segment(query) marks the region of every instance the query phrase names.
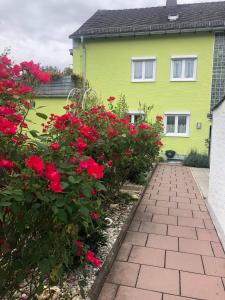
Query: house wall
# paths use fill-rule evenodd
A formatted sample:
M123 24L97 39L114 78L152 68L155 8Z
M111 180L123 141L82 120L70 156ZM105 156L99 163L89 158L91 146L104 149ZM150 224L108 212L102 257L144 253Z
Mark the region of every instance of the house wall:
M220 106L213 111L213 120L212 127L211 146L210 165L209 184L209 193L208 200L209 206L213 220L219 234L224 247L225 247L225 184L225 137L225 100Z
M66 105L66 98L39 98L35 99L36 104L37 112L41 112L49 116L50 116L51 113L59 114L63 114L65 111L62 107ZM32 120L33 123L28 123L29 128L32 129L40 131L42 129L41 124L46 122L45 121L45 120L37 116L36 117L35 111L31 110L26 118ZM38 109L39 106L43 106L42 108Z
M152 119L157 114L162 114L165 112L190 112L190 137L164 137L165 149L174 149L180 154L187 154L193 147L200 151L206 151L205 140L208 136L209 123L207 119L207 114L210 109L210 104L211 90L214 35L209 33L192 34L153 36L138 38L106 40L97 40L85 43L86 51L86 75L91 85L104 100L111 95L118 97L121 93L126 95L130 110L138 109L139 101L148 105L154 105L152 112ZM173 55L198 55L197 68L197 80L193 82L170 82L170 57ZM131 82L131 57L156 56L156 82L137 83ZM74 72L82 75L82 47L74 49L73 57L74 61ZM202 129L196 129L196 122L202 122Z

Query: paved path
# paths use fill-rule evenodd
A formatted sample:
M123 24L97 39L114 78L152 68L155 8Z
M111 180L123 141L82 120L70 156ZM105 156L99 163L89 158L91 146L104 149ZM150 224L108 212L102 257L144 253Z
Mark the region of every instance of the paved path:
M191 171L194 178L199 188L202 193L202 194L205 199L208 198L209 179L209 169L207 168L191 168Z
M180 166L161 164L157 169L148 187L111 270L104 285L98 300L194 300L198 299L215 300L225 300L225 255L203 200L189 168Z

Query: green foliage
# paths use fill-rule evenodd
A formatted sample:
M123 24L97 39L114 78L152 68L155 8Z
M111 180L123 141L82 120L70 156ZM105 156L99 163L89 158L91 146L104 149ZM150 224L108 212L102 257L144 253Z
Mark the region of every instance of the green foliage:
M116 104L113 108L113 106L111 103L112 107L111 106L112 110L117 116L122 118L126 116L127 115L129 110L128 107L127 102L126 104L126 99L125 95L121 94L118 100L117 99Z
M74 86L77 88L84 88L84 84L86 88L89 86L88 82L84 83L84 79L81 75L77 74L73 74L72 73L71 78L74 83Z
M10 81L13 68L9 60L0 58L0 66L4 77L1 81L3 88L0 93L0 215L0 298L11 300L21 289L21 284L27 291L27 299L35 299L36 295L42 292L44 285L54 285L61 281L64 271L81 265L85 271L87 263L99 267L99 261L92 251L97 249L105 244L105 238L102 232L105 226L106 209L112 201L116 202L119 198L126 203L130 202L130 197L121 197L120 190L131 172L135 170L142 171L152 164L160 152L162 127L161 119L157 117L154 123L140 122L137 126L130 124L129 119L126 115L127 108L125 98L121 98L115 110L110 101L111 112L102 105L92 107L94 100L89 99L84 108L78 103L73 103L65 107L66 112L61 117L51 113L49 119L44 113L35 113L47 123L43 125L43 135L34 130L30 131L25 121L30 108L36 111L32 87L35 79L29 69L36 75L39 71L38 66L30 62L24 64L24 74L8 90L8 85ZM47 83L47 76L42 72L38 76ZM29 86L20 84L20 82L29 83Z
M184 160L183 163L183 165L192 167L203 168L209 168L209 157L205 154L201 154L199 153L195 150L191 150L190 152Z
M54 81L59 79L63 77L64 73L60 71L57 67L49 66L43 66L42 69L45 72L49 72L51 76L51 80L53 80Z
M71 76L73 73L73 69L70 67L66 67L65 69L64 67L63 74L65 76Z

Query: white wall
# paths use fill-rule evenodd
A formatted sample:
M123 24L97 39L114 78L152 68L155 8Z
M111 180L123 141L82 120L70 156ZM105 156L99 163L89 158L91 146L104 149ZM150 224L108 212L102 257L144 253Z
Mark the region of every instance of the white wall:
M210 170L209 181L209 190L208 203L210 212L215 226L221 239L222 244L225 248L225 100L213 111L212 133L211 142Z

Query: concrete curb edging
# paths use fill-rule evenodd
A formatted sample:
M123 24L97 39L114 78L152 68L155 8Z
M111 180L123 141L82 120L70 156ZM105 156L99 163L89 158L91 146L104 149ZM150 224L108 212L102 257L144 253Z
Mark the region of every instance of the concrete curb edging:
M158 164L154 164L152 169L149 173L147 177L146 183L141 192L141 194L138 200L134 205L131 210L130 214L127 219L122 228L115 242L112 247L111 251L108 254L92 286L87 299L93 300L97 300L103 286L105 279L109 272L114 262L119 250L122 243L125 237L127 231L130 225L138 207L139 206L142 199L150 181L156 169L157 165Z

